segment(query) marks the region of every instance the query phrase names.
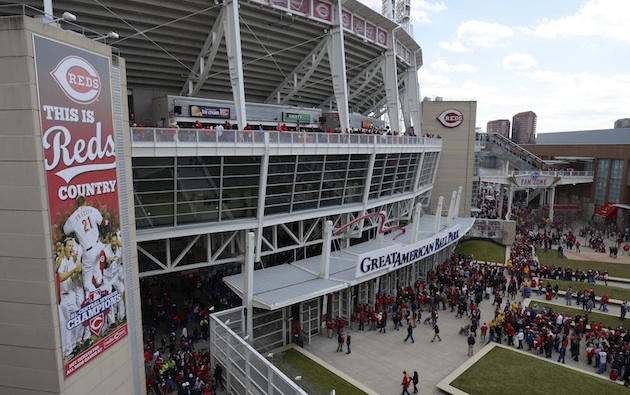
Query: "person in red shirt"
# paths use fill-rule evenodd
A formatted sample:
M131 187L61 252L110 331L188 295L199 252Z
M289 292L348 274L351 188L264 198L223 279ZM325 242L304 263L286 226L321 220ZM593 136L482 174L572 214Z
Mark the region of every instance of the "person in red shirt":
M404 394L410 395L409 390L408 390L411 384L411 378L407 373L406 371L403 371L403 379L401 385L403 386L402 395L406 395Z
M329 319L327 322L328 337L331 338L333 338L332 337L334 326L333 321Z
M481 333L481 342L485 342L487 331L488 333L488 327L487 323L484 322L480 329Z

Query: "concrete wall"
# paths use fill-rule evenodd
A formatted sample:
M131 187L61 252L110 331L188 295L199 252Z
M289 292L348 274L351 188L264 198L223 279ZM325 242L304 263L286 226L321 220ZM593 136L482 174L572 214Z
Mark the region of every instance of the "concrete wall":
M111 56L109 47L69 32L22 16L0 18L0 95L0 134L3 142L0 146L0 223L4 225L0 231L0 356L0 394L130 394L143 392L144 384L138 386L133 379L131 340L132 336L141 341L141 333L131 334L76 372L66 380L64 375L50 227L36 85L32 35L34 33L92 51ZM135 277L127 286L135 295L137 317L127 317L139 323L140 314L136 259L134 259ZM135 244L135 231L129 238Z
M462 186L463 190L461 198L459 216L468 218L471 214L471 201L474 159L476 111L476 101L422 101L423 119L423 132L441 135L443 146L431 199L431 211L433 212L436 208L439 196L444 196L445 199L443 209L448 209L452 192ZM463 122L458 126L451 128L445 127L437 118L446 109L457 109L463 114Z

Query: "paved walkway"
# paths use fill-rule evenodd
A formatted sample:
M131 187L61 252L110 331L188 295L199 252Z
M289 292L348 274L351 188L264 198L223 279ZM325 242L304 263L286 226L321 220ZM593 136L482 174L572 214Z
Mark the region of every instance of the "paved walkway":
M350 331L352 335L352 354L336 353L337 342L335 337L329 339L325 334L312 339L312 344L306 346L305 351L324 361L329 367L358 382L372 393L381 395L401 393L402 372L405 370L411 374L417 369L420 377L419 394L444 394L435 386L442 380L468 360L466 336L459 335L460 328L470 322L467 318L458 318L448 310L441 310L439 319L442 341L431 342L433 331L430 325L418 324L414 331L415 343L405 342L406 328L402 328L398 331L393 330L393 324L390 319L386 334L375 331ZM630 256L619 253L617 258L609 257L607 253L598 253L589 248L581 246L582 252L564 251L568 258L586 260L630 264ZM586 358L582 356L586 345L582 341L580 362L576 362L567 355L565 364L587 372L593 372L596 370L586 364ZM491 299L481 302L481 323L488 322L493 316L494 310ZM563 297L550 301L545 300L544 294L540 296L533 292L532 301L538 300L558 304L560 308L566 304ZM620 310L619 306L609 305L611 315L619 316ZM478 338L475 347L475 354L484 347ZM615 283L614 286L623 287L627 284ZM558 359L555 351L553 358ZM424 319L428 312L423 312ZM523 298L517 297L517 302Z
M415 343L403 342L406 332L404 327L397 331L393 330L393 323L389 320L386 334L375 331L350 331L352 335L352 354L336 353L336 337L330 340L325 334L312 339L312 344L306 346L306 351L311 353L345 375L351 377L370 389L377 395L401 394L402 371L405 370L411 374L417 369L420 377L419 394L444 394L435 386L468 359L466 336L459 335L460 328L470 322L466 317L460 319L448 310L440 310L439 319L442 341L431 342L433 332L430 325L419 324L414 330ZM484 300L481 304L481 323L488 322L493 316L492 300ZM586 358L582 357L579 362L575 362L567 355L566 364L592 373L594 369L586 364ZM611 313L618 316L620 309L616 306L611 306ZM475 347L475 354L483 347L478 338ZM557 299L550 302L558 303L560 307L564 305L564 299ZM533 295L532 300L544 300L544 296ZM581 355L583 355L585 344L581 344ZM555 351L554 358L558 359ZM517 297L517 301L523 298Z

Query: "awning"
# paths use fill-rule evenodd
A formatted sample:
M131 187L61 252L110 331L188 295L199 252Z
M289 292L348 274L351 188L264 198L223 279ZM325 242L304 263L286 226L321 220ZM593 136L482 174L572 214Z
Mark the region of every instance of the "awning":
M321 264L321 256L315 256L291 263L254 271L253 288L253 307L269 310L275 310L347 288L375 278L420 259L429 257L446 246L456 242L471 229L474 223L475 218L455 218L451 226L443 226L438 234L432 232L436 217L432 215L423 215L416 233L416 240L411 240L411 224L405 226L406 232L401 235L396 231L382 236L380 246L376 238L341 250L331 252L328 279L319 275ZM406 256L415 256L414 260L404 260L398 265L387 266L377 265L382 271L375 270L357 277L357 262L361 261L361 257L367 255L377 258L375 262L380 262L395 256L397 251L404 255L405 250L419 245L424 248L408 252ZM223 282L242 299L244 295L245 279L243 272L235 275L224 277ZM451 237L442 235L451 229L459 231ZM446 223L446 218L442 218L442 224Z
M596 210L595 214L602 217L607 218L612 218L616 217L616 215L618 208L615 202L607 202L607 203L598 209Z
M555 159L561 160L575 162L590 162L594 161L595 157L575 156L554 156Z
M581 211L582 209L579 205L575 204L554 204L553 209L554 207L554 211ZM548 210L549 208L549 204L544 204L543 208Z
M630 205L622 204L620 204L618 203L614 205L618 208L619 208L627 210L630 210Z

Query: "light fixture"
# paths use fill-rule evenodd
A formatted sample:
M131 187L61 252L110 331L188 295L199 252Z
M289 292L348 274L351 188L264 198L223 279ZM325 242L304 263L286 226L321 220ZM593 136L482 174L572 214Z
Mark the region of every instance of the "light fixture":
M291 12L287 12L286 15L289 17L293 17L293 14Z
M71 22L76 21L77 18L76 15L66 11L67 12L64 12L60 18L55 18L49 21L48 23L54 23L60 21L66 21Z
M93 38L91 39L94 40L98 40L106 38L117 39L119 38L119 34L113 31L111 31L106 34Z
M219 5L219 0L214 0L214 4L217 5Z

